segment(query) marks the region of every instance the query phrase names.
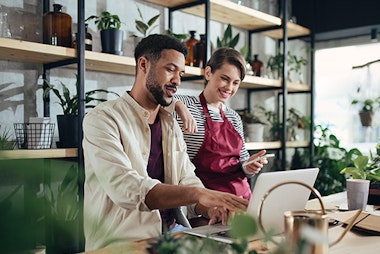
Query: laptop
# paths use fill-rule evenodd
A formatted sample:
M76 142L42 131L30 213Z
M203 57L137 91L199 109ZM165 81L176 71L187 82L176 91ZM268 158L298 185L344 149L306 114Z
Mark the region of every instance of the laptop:
M276 234L280 234L284 232L284 211L295 211L304 210L307 202L311 193L309 189L298 184L286 184L274 189L266 198L262 206L262 223L267 232L270 230ZM305 169L297 169L285 171L265 172L259 174L254 185L251 198L246 212L258 219L260 206L262 199L269 189L278 184L288 181L298 181L313 187L319 171L319 168L309 168ZM196 227L183 232L200 237L207 237L219 241L231 244L236 240L228 235L229 226L219 224ZM263 236L262 232L258 232L251 240L259 239Z

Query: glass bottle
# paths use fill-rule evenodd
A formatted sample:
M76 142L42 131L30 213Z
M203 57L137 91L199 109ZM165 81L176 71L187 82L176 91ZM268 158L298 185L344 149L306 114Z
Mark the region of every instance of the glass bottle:
M92 36L88 31L88 25L86 22L85 27L85 50L92 51ZM77 49L77 43L78 33L75 33L75 37L73 43L73 48Z
M195 44L194 49L194 66L197 67L204 68L206 64L206 45L205 34L201 34L200 37L200 41Z
M8 13L6 12L1 12L0 10L0 37L9 38L11 38L11 33L8 20Z
M261 77L263 73L263 62L258 59L258 54L256 54L255 53L254 58L251 62L251 66L253 73L254 76L258 76Z
M71 16L67 14L62 12L62 5L58 4L53 4L54 12L48 12L43 15L43 42L46 44L68 47L72 47L72 33L71 28L72 24L72 20Z
M199 42L200 41L195 38L196 31L193 30L189 31L190 35L189 39L185 41L185 44L188 50L188 53L185 64L189 66L193 66L194 62L194 48L195 44Z

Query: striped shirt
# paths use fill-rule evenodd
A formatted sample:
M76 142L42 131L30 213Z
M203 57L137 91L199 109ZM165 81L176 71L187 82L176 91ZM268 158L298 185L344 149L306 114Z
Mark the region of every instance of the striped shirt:
M205 130L205 124L206 118L204 114L203 109L199 97L193 96L179 95L175 95L175 99L182 101L187 107L197 123L197 127L198 131L193 134L189 134L184 131L184 138L187 145L187 151L192 161L200 149L204 140ZM243 125L240 117L237 112L223 104L222 108L226 117L232 124L235 129L239 134L242 138L243 142L243 146L240 155L240 162L242 163L248 159L250 155L245 146L244 141ZM214 121L223 122L222 117L218 108L208 104L208 107L211 118ZM179 116L175 114L177 120L182 129L183 123Z

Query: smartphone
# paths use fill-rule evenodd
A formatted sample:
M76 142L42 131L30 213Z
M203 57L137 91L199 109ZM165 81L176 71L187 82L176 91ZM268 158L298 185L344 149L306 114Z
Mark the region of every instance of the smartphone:
M262 159L266 158L275 157L275 154L271 153L267 154L266 154L262 156L258 157L255 159L248 161L247 160L244 164L243 162L243 166L246 166Z

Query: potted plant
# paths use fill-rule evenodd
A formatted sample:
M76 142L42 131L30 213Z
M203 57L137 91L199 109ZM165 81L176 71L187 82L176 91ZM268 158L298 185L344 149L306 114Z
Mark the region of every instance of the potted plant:
M375 112L375 110L380 108L380 96L379 96L374 99L370 98L360 99L355 99L351 101L352 106L353 105L357 105L360 107L359 114L362 126L366 127L371 126L372 126L373 119Z
M123 32L120 28L122 23L118 15L113 15L107 11L103 11L100 16L93 15L89 17L85 20L86 22L94 20L95 24L100 32L101 38L102 52L107 53L119 55L124 55L122 50L123 46Z
M380 141L376 146L376 156L370 151L369 156L363 155L359 155L354 161L354 166L348 167L343 168L339 173L349 176L354 179L361 179L370 181L368 203L378 205L380 205L380 155L379 151L380 145Z
M257 105L255 105L251 111L247 113L244 117L244 121L246 124L247 134L250 142L262 142L264 139L264 126L268 124L265 118L265 108L261 106Z
M238 44L240 37L240 33L236 34L233 38L232 33L232 29L231 24L228 24L226 30L225 30L222 38L221 39L218 35L217 40L217 48L224 47L225 47L236 48L234 47Z
M288 53L287 59L288 69L288 80L290 81L292 80L291 77L292 72L294 71L298 79L297 82L300 83L305 83L303 82L302 73L302 67L307 65L308 61L304 58L302 56L298 57L297 55L294 55L289 52Z
M52 186L51 181L44 184L44 198L47 205L47 209L46 213L48 217L51 232L50 237L50 243L47 247L53 253L70 253L77 252L76 245L77 247L79 239L78 228L78 218L80 205L78 195L78 169L72 164L68 169L62 180L58 185L57 189Z
M62 91L58 89L53 85L47 82L47 87L43 94L43 98L46 98L47 94L51 91L56 95L58 99L63 111L63 115L57 115L57 120L59 136L59 142L57 142L57 148L73 148L78 147L78 106L79 100L77 94L71 94L68 86L61 81L59 81ZM97 105L89 103L94 102L102 102L106 101L106 99L94 97L95 94L102 93L110 93L119 96L117 93L103 89L97 89L85 92L85 108L93 108ZM76 92L78 89L78 79L76 79Z
M161 14L158 14L152 17L147 21L144 18L141 11L137 5L137 10L139 14L140 19L135 19L135 26L138 32L140 32L140 35L133 34L135 35L132 36L137 37L145 37L151 33L154 28L158 26L159 25L155 23L157 22L160 15Z
M15 146L16 142L12 141L11 138L12 137L10 129L7 128L6 127L0 135L0 150L13 150ZM1 125L0 128L1 130Z
M268 73L271 73L270 78L275 79L279 79L281 76L281 72L283 68L283 55L282 53L278 53L278 54L270 56L267 63Z
M299 140L299 135L297 134L297 130L305 130L309 128L310 126L310 121L309 117L305 116L300 112L294 108L290 108L288 111L288 117L286 120L288 134L287 132L287 140L292 141Z
M137 5L136 6L139 16L140 19L135 19L135 26L137 30L140 34L135 34L137 33L132 34L132 37L134 37L134 41L135 45L136 46L138 42L140 42L141 39L144 38L150 34L154 28L158 26L158 24L156 24L160 16L160 14L158 14L152 17L147 21L144 18L141 11Z

